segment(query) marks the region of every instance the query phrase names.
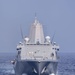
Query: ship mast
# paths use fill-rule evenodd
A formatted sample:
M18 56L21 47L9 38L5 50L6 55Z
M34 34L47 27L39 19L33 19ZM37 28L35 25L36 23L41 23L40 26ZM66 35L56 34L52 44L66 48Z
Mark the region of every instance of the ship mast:
M36 15L35 13L35 18L34 22L31 26L30 34L29 39L30 37L30 43L35 44L39 43L40 44L44 44L44 34L42 24L41 25L37 19Z

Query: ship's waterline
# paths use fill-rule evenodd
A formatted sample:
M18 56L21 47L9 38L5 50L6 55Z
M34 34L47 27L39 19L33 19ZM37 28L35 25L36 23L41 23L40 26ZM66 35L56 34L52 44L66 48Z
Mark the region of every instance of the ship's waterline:
M57 73L58 58L58 54L57 53L59 49L59 47L54 41L54 43L52 42L50 37L48 36L47 35L45 39L44 34L42 24L40 24L38 20L35 18L35 20L33 24L32 23L29 37L25 37L23 42L21 44L21 41L17 47L18 54L17 55L16 59L13 61L12 62L14 66L15 74L18 75L22 75L24 74L29 75L33 73L36 74L40 75L45 74L52 75L56 75Z

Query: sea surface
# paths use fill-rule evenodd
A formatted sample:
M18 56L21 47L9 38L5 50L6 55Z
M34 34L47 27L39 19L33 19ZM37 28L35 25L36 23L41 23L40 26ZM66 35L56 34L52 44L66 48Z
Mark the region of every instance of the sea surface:
M75 53L60 53L59 55L60 57L58 65L58 75L75 75ZM15 59L16 55L17 54L11 53L0 53L0 75L15 75L14 72L13 65L11 64L11 60Z

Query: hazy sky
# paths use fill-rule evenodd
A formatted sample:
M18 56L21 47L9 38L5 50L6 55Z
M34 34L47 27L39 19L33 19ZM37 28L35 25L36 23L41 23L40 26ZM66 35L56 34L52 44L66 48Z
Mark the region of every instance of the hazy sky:
M46 35L50 35L52 37L55 31L56 33L54 40L55 41L60 45L60 52L75 52L75 0L0 0L0 52L15 52L16 50L16 46L18 43L18 42L22 41L20 29L20 23L22 26L24 36L28 36L30 28L30 26L34 21L35 16L35 12L37 13L37 17L40 22L41 23L42 23L44 29L45 35L46 37Z

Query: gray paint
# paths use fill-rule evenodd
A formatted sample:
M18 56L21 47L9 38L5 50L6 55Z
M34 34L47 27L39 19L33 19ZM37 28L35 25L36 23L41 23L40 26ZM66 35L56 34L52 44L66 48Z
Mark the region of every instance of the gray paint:
M51 75L53 73L55 75L57 74L57 65L58 61L57 54L59 47L56 43L51 42L50 37L48 36L45 38L44 36L43 29L42 25L38 22L38 19L37 21L35 17L35 20L33 24L31 26L31 30L30 35L29 37L25 37L23 42L20 42L18 46L17 44L18 55L17 53L17 59L16 57L15 61L11 61L15 63L14 64L15 74L18 75L18 74L21 75L24 73L26 74L33 73L33 72L38 74L39 75L44 74L42 73L47 73Z

